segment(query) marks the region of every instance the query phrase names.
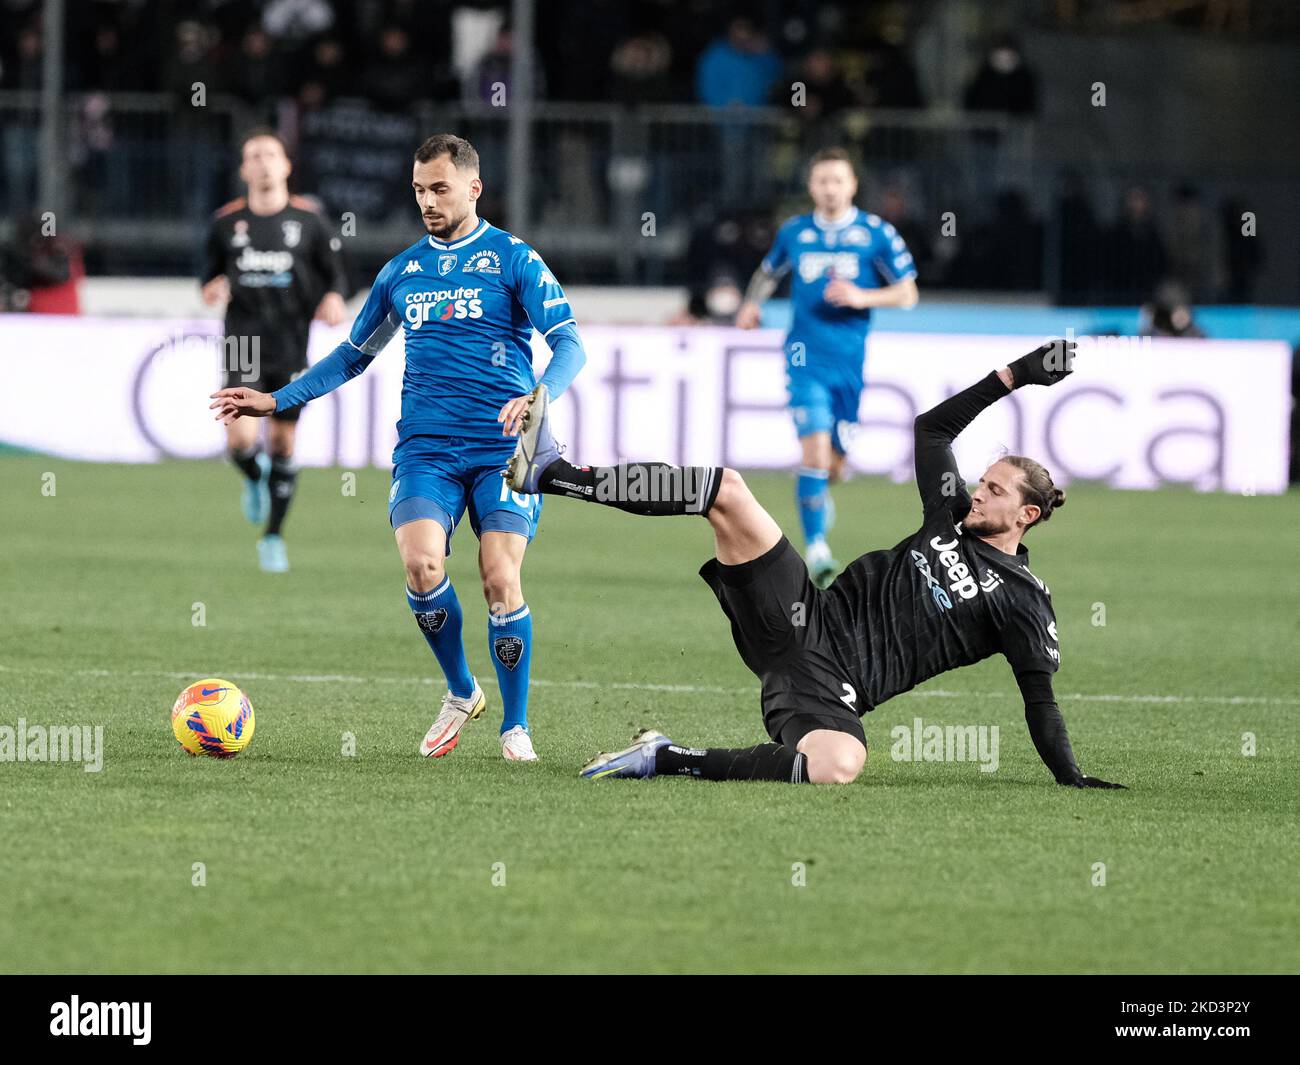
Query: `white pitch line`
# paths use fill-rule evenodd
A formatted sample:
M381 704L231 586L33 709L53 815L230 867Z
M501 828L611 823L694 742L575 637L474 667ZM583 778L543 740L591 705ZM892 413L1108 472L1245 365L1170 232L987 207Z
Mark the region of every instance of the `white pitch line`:
M1206 703L1236 705L1300 706L1300 697L1274 697L1235 695L1213 696L1203 695L1087 693L1057 694L1060 702L1136 703L1181 705ZM738 687L630 682L605 682L574 680L551 680L534 678L529 681L532 686L592 690L620 690L688 694L757 695L757 686ZM411 684L434 685L434 679L416 677L368 676L345 674L284 674L229 670L225 674L246 680L301 683L388 684ZM0 673L101 677L157 677L184 680L204 677L203 671L78 669L70 670L33 666L0 665ZM1003 692L930 689L904 693L901 697L956 699L1003 698L1015 699L1019 696L1013 689ZM496 684L490 677L487 683Z

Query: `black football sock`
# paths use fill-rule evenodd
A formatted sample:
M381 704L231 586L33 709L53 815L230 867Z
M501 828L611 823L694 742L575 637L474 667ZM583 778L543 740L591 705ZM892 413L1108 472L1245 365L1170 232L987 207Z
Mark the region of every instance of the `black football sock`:
M232 462L246 478L256 481L261 478L262 472L257 460L262 448L256 442L252 447L246 450L230 450L229 454Z
M272 462L268 482L270 497L270 513L265 535L279 535L286 515L295 493L298 474L297 468L293 465L292 458L274 456Z
M664 516L690 514L706 514L715 501L722 480L723 468L695 466L679 467L660 462L644 462L621 464L616 466L578 467L561 458L553 461L539 477L539 491L602 504L630 513L647 516Z
M660 748L656 753L656 774L693 776L713 781L736 780L761 780L796 783L808 781L806 756L782 744L766 743L743 749L699 749L685 748L670 744Z

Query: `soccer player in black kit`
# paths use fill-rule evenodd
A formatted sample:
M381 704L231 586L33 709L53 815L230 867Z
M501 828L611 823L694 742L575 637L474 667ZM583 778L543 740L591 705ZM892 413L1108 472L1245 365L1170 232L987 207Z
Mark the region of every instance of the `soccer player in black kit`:
M1122 787L1084 775L1077 766L1051 684L1060 656L1049 590L1030 570L1022 536L1064 504L1065 497L1037 461L1009 455L989 467L971 494L960 475L950 443L980 412L1018 387L1055 384L1071 372L1074 344L1055 340L921 414L915 421L915 466L923 513L922 528L892 548L857 558L825 591L814 587L803 559L732 469L640 463L616 467L577 467L564 460L546 425L546 391L537 392L507 476L515 490L565 495L644 515L704 514L715 531L716 556L699 571L720 602L742 660L760 678L764 724L773 742L742 749L702 749L677 745L655 730L641 731L626 750L597 756L581 770L589 778L683 775L706 779L847 783L858 777L867 755L862 713L940 673L1002 653L1015 672L1035 748L1059 784L1095 788Z
M247 134L242 143L240 175L248 194L224 206L215 214L208 240L202 294L209 306L227 301L224 329L223 387L249 387L266 393L280 388L306 369L309 331L313 317L335 326L343 321L346 284L338 242L310 201L289 194L288 179L292 168L282 140L268 129ZM256 418L238 418L227 427L230 459L244 476L243 511L250 523L267 525L258 545L259 564L265 572L287 571L289 558L280 532L296 488L297 472L292 460L299 407L271 417L268 455L260 448Z

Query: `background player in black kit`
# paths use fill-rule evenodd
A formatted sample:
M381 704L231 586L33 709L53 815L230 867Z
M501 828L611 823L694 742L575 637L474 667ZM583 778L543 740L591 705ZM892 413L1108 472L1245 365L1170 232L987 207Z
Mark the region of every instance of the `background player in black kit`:
M338 242L311 201L289 194L288 180L292 167L282 140L270 130L256 130L242 142L240 174L248 194L224 206L215 215L208 240L202 294L209 306L227 301L224 330L223 387L248 387L268 393L282 387L306 368L310 323L314 317L336 326L343 320L346 285ZM270 417L269 457L258 443L258 419L238 418L227 427L229 456L245 478L242 506L246 519L255 524L267 523L258 545L259 565L267 572L283 572L289 566L281 529L296 487L297 472L292 457L300 407Z
M546 394L540 389L508 473L513 488L564 495L647 515L703 513L715 530L716 556L700 569L731 622L733 638L745 664L761 679L764 723L774 742L741 749L682 748L655 730L642 731L624 751L596 756L581 772L586 778L688 775L713 780L852 782L865 764L866 744L860 716L930 677L1002 652L1011 664L1025 702L1026 719L1036 749L1059 784L1083 787L1120 787L1080 773L1050 681L1059 664L1057 633L1048 589L1030 570L1022 536L1065 503L1046 470L1031 459L1009 455L988 468L972 495L960 476L950 443L979 413L1018 386L1054 384L1070 373L1074 344L1057 341L1045 345L919 416L915 423L915 465L924 518L922 528L892 548L857 558L824 592L814 587L801 557L734 470L644 463L621 467L576 467L562 459L546 425Z

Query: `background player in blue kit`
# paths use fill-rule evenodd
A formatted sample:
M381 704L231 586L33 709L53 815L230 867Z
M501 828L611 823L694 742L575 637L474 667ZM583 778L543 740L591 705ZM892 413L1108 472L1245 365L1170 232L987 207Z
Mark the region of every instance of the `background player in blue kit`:
M426 140L415 153L413 186L428 235L389 261L380 272L347 340L299 379L269 395L240 387L215 392L212 406L224 422L242 415L267 416L323 395L361 373L401 327L404 331L406 362L389 512L406 575L408 603L448 682L440 714L420 745L425 756L440 757L455 749L463 723L482 714L486 697L468 667L462 641L462 610L443 565L454 529L466 512L480 543L479 567L489 611L488 639L503 699L502 754L509 761L536 760L526 720L533 622L520 585L521 560L538 524L541 499L512 491L502 477L535 386L530 340L534 328L544 335L554 354L540 382L552 398L563 393L586 360L565 294L538 254L517 238L476 217L476 202L482 191L478 154L467 140L441 133Z
M792 324L785 343L789 404L801 445L801 464L797 481L797 495L809 569L814 583L825 587L839 570L825 538L834 515L828 485L841 477L849 430L856 424L864 379L865 344L873 307L911 307L918 301L915 266L904 241L891 224L854 206L858 182L846 151L832 147L819 152L810 163L808 189L815 211L789 219L778 230L773 246L752 278L736 324L745 329L759 325L761 302L771 295L787 271L791 273Z

